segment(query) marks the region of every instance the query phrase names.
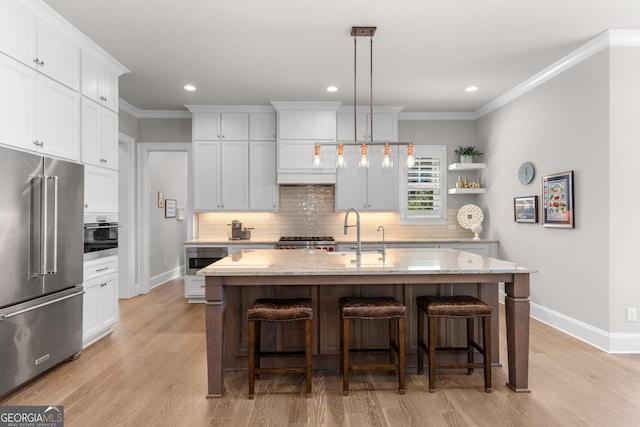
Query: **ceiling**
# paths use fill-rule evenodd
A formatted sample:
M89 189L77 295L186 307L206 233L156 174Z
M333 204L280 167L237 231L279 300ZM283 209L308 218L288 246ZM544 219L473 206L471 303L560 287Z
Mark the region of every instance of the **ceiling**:
M375 105L402 106L409 112L473 112L608 29L640 29L640 0L547 0L529 1L507 0L319 0L44 0L54 9L113 56L132 72L120 77L120 98L141 110L184 110L184 105L267 105L272 101L341 101L346 105L354 105L354 44L350 32L352 26L378 26L373 41L373 101ZM369 105L369 37L359 37L357 47L357 105ZM183 87L187 82L197 87L196 92L186 92ZM479 91L467 93L464 89L470 85L478 85ZM328 93L326 89L330 84L339 87L338 93Z

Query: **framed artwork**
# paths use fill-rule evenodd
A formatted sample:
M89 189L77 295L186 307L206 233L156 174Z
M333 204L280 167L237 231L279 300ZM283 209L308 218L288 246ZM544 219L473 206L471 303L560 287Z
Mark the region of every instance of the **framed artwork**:
M518 197L514 198L514 221L520 223L538 223L538 196L525 196L523 197Z
M175 218L176 216L177 201L174 199L165 199L165 218Z
M542 200L543 222L543 227L574 228L574 211L573 188L573 171L569 171L542 177Z

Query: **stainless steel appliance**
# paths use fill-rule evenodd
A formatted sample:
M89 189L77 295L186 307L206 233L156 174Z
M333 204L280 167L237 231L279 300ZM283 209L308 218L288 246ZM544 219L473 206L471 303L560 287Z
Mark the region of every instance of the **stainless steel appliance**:
M324 236L282 236L276 245L276 249L316 249L325 250L332 252L336 250L336 245L334 240L332 237Z
M95 217L89 218L91 222L87 222L88 217L85 217L84 230L84 260L89 260L113 255L117 255L118 241L118 227L117 217L113 216L108 217Z
M57 364L78 354L82 349L83 213L84 183L84 165L77 164L0 147L0 192L1 196L0 224L0 397Z
M185 251L187 260L186 275L195 275L197 271L227 256L228 254L228 247L187 247Z
M231 233L230 240L247 240L251 238L251 231L254 228L249 228L245 227L243 230L242 223L237 220L233 220L231 224L226 224L231 226Z

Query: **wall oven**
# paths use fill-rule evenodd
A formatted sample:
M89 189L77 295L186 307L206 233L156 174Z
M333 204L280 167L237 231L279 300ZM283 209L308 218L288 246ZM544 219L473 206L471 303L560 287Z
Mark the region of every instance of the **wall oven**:
M94 217L95 222L84 222L84 261L113 255L117 255L118 241L118 223L116 217Z
M186 255L186 275L195 275L197 271L227 256L228 254L228 247L187 247L185 251Z

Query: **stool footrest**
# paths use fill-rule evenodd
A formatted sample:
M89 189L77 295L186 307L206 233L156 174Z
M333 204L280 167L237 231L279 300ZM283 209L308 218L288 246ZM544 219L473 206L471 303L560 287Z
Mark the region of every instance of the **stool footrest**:
M350 371L394 371L398 370L398 366L395 364L350 364Z

